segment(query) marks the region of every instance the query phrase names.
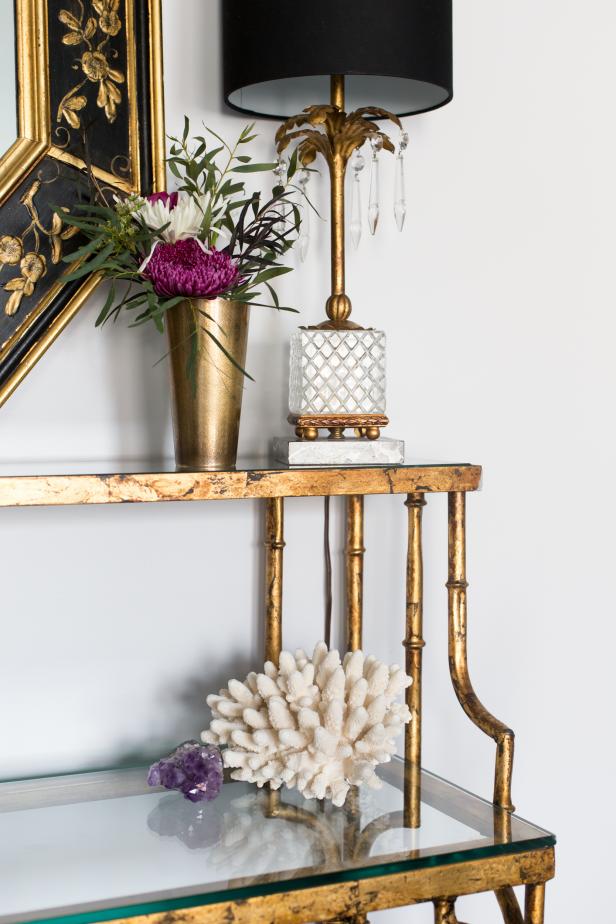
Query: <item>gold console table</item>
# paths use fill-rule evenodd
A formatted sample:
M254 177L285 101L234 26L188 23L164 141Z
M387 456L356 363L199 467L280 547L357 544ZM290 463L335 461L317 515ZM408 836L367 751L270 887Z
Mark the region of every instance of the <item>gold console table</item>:
M363 924L371 911L432 901L436 924L456 924L456 898L482 892L494 892L505 924L544 924L545 883L554 876L554 835L513 815L511 792L514 732L488 712L474 693L467 663L467 590L465 552L466 494L479 488L481 468L468 464L338 468L299 468L253 463L225 472L180 472L161 464L107 472L104 466L21 472L0 467L0 507L242 499L262 499L265 510L265 655L276 661L282 646L282 592L285 497L346 496L346 606L349 649L361 647L365 494L403 495L408 517L406 628L404 642L407 672L414 678L407 699L413 718L405 737L405 756L381 767L382 790L352 790L343 809L301 799L296 792L269 792L228 780L219 799L204 806L187 804L179 794L147 789L144 768L0 783L0 924L30 921L70 924L129 919L136 924L297 924L326 921ZM421 769L423 613L422 515L428 494L448 493L448 573L449 665L454 691L465 713L496 745L493 799L488 803ZM513 887L525 885L524 911L520 907Z

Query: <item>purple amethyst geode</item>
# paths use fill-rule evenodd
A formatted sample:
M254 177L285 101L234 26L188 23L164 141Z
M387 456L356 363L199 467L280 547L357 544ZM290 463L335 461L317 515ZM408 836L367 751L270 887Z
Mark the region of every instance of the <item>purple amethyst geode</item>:
M223 766L221 754L218 748L191 740L179 745L169 757L162 759L151 766L148 773L147 781L149 786L162 786L167 789L180 791L191 802L211 801L219 795L223 781Z

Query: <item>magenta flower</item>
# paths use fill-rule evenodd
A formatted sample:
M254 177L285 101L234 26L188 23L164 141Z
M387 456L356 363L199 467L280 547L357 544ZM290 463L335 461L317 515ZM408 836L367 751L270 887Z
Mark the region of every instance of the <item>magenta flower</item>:
M170 194L165 191L155 193L146 197L146 200L152 205L160 201L163 206L168 206L170 211L174 209L178 202L178 192L174 192Z
M143 273L146 278L150 279L158 296L167 297L179 296L201 298L213 298L231 289L238 281L239 274L237 267L229 255L214 248L206 251L195 238L189 238L172 243L160 243L155 247Z

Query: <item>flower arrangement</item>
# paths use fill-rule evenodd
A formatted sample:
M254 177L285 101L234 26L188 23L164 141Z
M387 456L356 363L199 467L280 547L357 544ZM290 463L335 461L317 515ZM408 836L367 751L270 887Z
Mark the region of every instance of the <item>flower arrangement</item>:
M79 203L71 215L61 214L64 222L77 228L86 242L63 259L68 262L81 261L65 278L70 281L96 272L111 280L108 295L95 324L101 326L124 310L136 312L131 327L152 321L162 333L166 311L187 300L192 312L194 351L197 347L200 314L208 318L207 310L192 300L223 297L232 301L292 311L296 310L280 304L271 281L292 270L280 261L297 239L301 213L292 198L296 191L293 185L275 187L270 198L263 202L260 192L247 192L242 175L274 170L275 163L255 163L243 150L255 137L252 125L246 126L232 147L211 129L205 129L205 135L190 139L190 122L186 117L182 138L172 137L167 165L178 182L177 192L160 192L149 196L121 195L101 185L90 169L90 201ZM238 365L211 328L206 331L234 365ZM297 166L296 157L289 162L288 181L292 179ZM265 289L272 302L261 302Z

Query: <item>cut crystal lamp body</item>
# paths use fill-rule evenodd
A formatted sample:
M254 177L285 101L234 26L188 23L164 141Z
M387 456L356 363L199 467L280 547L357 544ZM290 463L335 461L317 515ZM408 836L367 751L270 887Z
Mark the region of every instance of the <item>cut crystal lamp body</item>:
M277 458L291 465L328 465L399 464L404 458L404 443L399 440L380 437L380 429L388 424L386 413L386 337L383 331L370 329L301 328L292 336L290 357L289 420L294 424L297 440L282 438L274 440L274 453ZM319 439L319 433L329 431L329 438Z
M290 413L295 416L350 416L384 415L386 410L385 332L375 330L344 330L300 329L293 336L291 342L289 402Z

